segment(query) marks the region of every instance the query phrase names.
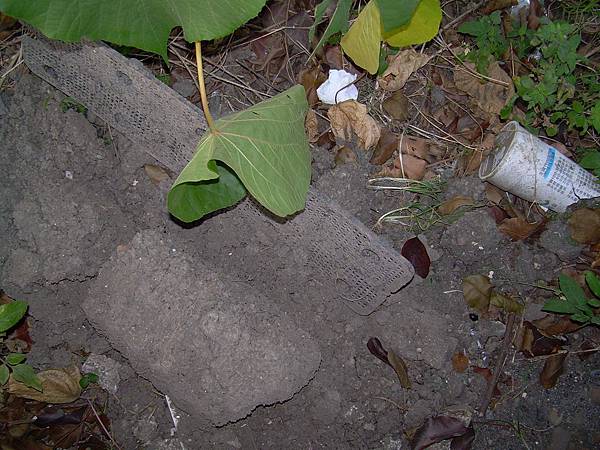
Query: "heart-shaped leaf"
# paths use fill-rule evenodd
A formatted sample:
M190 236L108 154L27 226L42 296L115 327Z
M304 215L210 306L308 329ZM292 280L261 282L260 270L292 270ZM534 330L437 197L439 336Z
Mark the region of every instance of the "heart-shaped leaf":
M376 73L379 66L379 50L382 37L380 12L376 2L372 0L365 6L352 26L344 36L341 41L341 45L343 49L352 59L357 65L365 69L372 74Z
M84 1L62 0L0 0L0 10L11 16L25 21L42 31L48 37L71 42L79 41L83 37L94 40L105 40L118 44L135 47L160 54L168 62L166 43L170 32L175 26L182 26L186 40L190 41L209 40L227 35L258 14L265 4L267 0L179 0L175 1L153 0L138 1L126 0L88 0Z
M385 41L389 44L396 47L402 47L424 43L435 37L438 32L442 17L442 13L439 0L422 0L418 5L410 21L403 26L384 35Z
M216 121L215 126L216 130L207 132L198 145L196 154L180 174L168 194L168 208L173 215L184 222L194 221L211 212L234 204L244 196L239 180L262 205L278 216L288 216L303 209L310 180L310 153L304 127L305 116L308 109L304 88L299 84L280 94L242 111ZM215 160L225 163L228 168L216 164ZM239 181L228 169L235 171Z
M377 3L381 12L383 26L384 32L388 33L408 23L414 14L421 0L404 0L400 1L396 0L377 0Z
M23 301L16 300L6 304L0 305L0 333L7 331L19 322L25 314L27 310L27 303Z
M77 367L73 367L62 369L53 369L40 372L37 375L37 382L31 387L27 387L31 384L21 379L16 376L16 368L26 365L22 365L13 367L13 374L9 381L8 392L16 396L48 403L69 403L78 399L81 394L81 388L79 384L81 375ZM28 366L31 371L33 375L33 370ZM27 381L31 381L30 376Z

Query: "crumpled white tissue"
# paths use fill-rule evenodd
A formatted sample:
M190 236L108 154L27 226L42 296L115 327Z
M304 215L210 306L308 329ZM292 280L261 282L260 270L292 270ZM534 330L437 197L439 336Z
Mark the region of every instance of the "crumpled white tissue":
M346 85L356 80L357 74L352 74L343 70L335 70L333 69L329 71L329 77L317 90L318 97L323 103L330 104L336 104L335 97L337 92L337 104L347 100L356 100L358 97L358 88L353 84L349 86ZM346 88L340 91L344 86L347 86Z

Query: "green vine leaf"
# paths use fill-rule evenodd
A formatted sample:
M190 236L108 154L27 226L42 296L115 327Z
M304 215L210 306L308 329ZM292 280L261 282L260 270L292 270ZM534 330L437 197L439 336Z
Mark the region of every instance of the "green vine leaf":
M0 0L0 10L10 16L21 19L39 29L48 37L70 42L77 42L83 37L94 40L106 40L117 44L135 47L160 54L168 62L166 43L170 32L175 26L182 26L185 39L190 42L215 39L228 35L250 19L256 17L265 4L267 0L179 0L175 1L155 0L136 1L126 0L88 0L84 1L62 0Z
M10 374L8 367L4 364L0 364L0 386L1 386L7 383L9 378Z
M27 310L27 303L23 301L16 300L4 305L0 305L0 333L7 331L15 325L22 319L25 314Z
M43 387L41 381L35 373L32 367L27 364L20 364L13 367L12 368L14 380L20 382L29 387L41 392L43 391Z
M322 36L311 54L311 58L317 50L329 40L329 38L339 32L344 33L348 30L349 25L348 24L350 11L352 4L352 0L339 0L328 24ZM309 31L309 42L312 42L317 26L322 19L325 12L332 0L325 0L318 4L315 9L315 21Z
M421 0L404 0L400 1L396 0L376 0L381 14L384 33L388 33L398 28L407 24L413 16Z
M168 209L175 217L185 222L194 221L211 212L234 204L243 197L242 187L236 184L231 169L253 197L269 210L279 216L288 216L303 209L310 180L310 153L304 127L305 116L308 109L304 88L297 85L280 94L242 111L215 121L216 131L205 134L198 145L196 154L180 174L170 190L168 197ZM222 162L227 168L215 162Z
M6 361L9 365L13 366L22 363L26 358L25 354L19 353L11 353L6 357Z

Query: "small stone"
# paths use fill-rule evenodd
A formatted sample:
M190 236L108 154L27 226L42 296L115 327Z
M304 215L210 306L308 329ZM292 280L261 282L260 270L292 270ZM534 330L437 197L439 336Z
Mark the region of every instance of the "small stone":
M82 367L82 373L88 373L92 372L98 375L98 384L104 389L111 393L116 394L121 379L119 373L120 364L113 360L102 355L90 354L90 355Z
M192 80L188 79L177 80L174 84L173 82L172 88L183 97L189 97L195 94L197 90L196 86Z

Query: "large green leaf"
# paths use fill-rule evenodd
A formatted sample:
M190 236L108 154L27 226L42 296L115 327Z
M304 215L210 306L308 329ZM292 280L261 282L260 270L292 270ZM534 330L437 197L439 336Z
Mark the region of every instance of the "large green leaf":
M160 54L167 61L166 43L169 33L175 26L182 26L187 41L210 40L227 35L258 14L265 4L267 0L73 0L0 0L0 10L13 17L21 19L37 28L49 37L71 42L79 41L83 37L94 40L105 40L115 43L139 48Z
M347 53L357 65L365 69L372 74L376 73L379 65L379 53L382 36L380 11L375 1L371 0L360 13L356 20L345 36L341 39L341 45L345 53Z
M232 169L254 198L276 215L287 216L303 209L310 180L310 154L304 127L305 114L308 108L304 88L297 85L280 94L243 111L215 121L216 132L207 132L198 145L196 154L180 174L168 194L168 208L172 215L185 222L196 220L210 212L236 203L244 194L235 181L213 161L220 161Z
M395 47L402 47L424 43L435 37L438 32L442 17L442 13L439 0L422 0L418 5L414 14L409 22L403 26L384 35L386 42Z
M339 0L336 6L336 8L322 36L312 52L311 56L323 45L327 42L330 37L339 32L344 33L348 30L349 25L348 24L350 11L352 4L352 0ZM315 11L315 21L309 32L309 41L312 41L316 27L321 20L325 11L331 2L331 0L325 0L316 6Z
M376 0L381 14L384 33L388 33L408 23L411 19L421 0Z
M0 333L7 331L19 322L25 314L27 310L27 302L17 300L0 306Z
M583 289L576 280L566 275L562 274L559 277L559 284L561 291L566 298L569 303L573 305L584 305L587 300Z

